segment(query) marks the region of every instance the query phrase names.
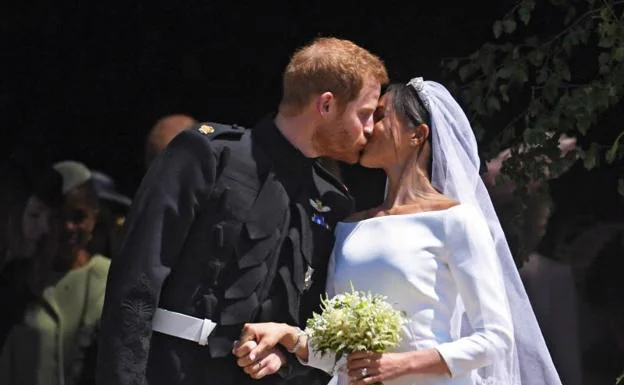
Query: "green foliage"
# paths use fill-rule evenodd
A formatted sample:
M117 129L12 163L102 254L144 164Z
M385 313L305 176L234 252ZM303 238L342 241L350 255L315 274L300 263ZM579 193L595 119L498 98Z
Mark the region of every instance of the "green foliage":
M352 288L351 292L337 295L331 299L323 298L322 303L322 314L315 313L307 322L306 332L309 336L311 345L323 354L330 353L335 353L337 362L342 355L357 351L366 351L383 352L399 343L402 337L402 326L405 320L404 315L395 309L387 302L385 297L356 291Z
M484 156L491 159L505 149L511 148L512 156L503 166L504 177L514 182L518 190L517 196L526 197L530 187L546 179L560 175L576 158L559 156L558 138L563 134L580 138L586 143L580 155L587 170L621 161L624 157L624 127L598 123L606 112L621 101L624 94L624 0L552 0L548 1L520 0L506 15L492 24L494 42L487 42L467 57L453 58L443 61L444 74L449 78L450 89L458 96L469 116ZM624 177L618 181L618 191L624 196ZM520 234L522 225L522 215L518 215L517 230ZM550 23L537 23L532 23L536 18L547 19ZM615 382L624 382L624 372Z
M624 128L596 124L602 115L621 100L624 93L624 26L622 9L624 0L552 0L537 4L536 0L521 0L505 15L493 24L494 42L487 42L467 57L446 59L443 63L444 73L450 80L448 84L464 105L486 157L492 157L507 148L513 148L513 156L505 165L503 170L522 190L531 183L545 179L547 175L557 175L569 165L573 158L559 158L557 142L560 133L589 138L590 142L582 152L583 163L588 169L623 160L624 156ZM544 28L533 21L537 16L552 18L551 32L543 32Z

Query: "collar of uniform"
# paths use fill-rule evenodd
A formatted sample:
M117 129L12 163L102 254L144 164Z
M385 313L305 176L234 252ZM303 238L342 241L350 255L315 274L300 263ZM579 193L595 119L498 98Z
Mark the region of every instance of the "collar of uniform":
M260 145L276 167L285 169L300 170L304 167L311 167L316 159L306 157L283 136L274 122L275 115L271 114L258 123L252 130L252 134L254 137L254 142Z

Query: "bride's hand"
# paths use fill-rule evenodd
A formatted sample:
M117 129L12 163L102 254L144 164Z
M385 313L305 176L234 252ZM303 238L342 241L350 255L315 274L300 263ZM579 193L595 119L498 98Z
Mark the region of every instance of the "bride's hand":
M351 385L359 385L379 383L383 381L394 379L407 373L409 366L409 358L403 353L384 353L362 352L354 352L347 357L347 367Z
M388 353L356 352L349 355L347 359L347 367L351 385L359 385L379 383L385 380L389 380L409 374L427 374L443 376L451 376L451 371L437 349L433 348L422 350L398 353Z

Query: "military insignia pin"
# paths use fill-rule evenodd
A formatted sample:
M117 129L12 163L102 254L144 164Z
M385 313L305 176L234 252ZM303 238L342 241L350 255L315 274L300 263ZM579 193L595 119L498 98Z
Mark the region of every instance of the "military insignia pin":
M199 131L204 134L207 135L214 133L215 129L212 126L208 125L202 125L199 127Z
M314 199L310 199L309 201L311 206L318 212L321 213L323 213L331 211L331 208L327 206L324 206L322 202L318 199L312 200Z
M313 214L311 218L312 222L325 228L328 230L330 230L330 228L326 221L324 217L320 215L315 213L316 214Z

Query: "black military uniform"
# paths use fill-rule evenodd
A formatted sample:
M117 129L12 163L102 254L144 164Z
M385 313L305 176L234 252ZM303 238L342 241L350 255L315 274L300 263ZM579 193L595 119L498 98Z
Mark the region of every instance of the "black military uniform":
M307 318L318 308L320 295L324 293L326 268L333 243L333 225L351 212L353 204L346 189L314 160L306 158L283 137L269 116L251 130L208 123L178 135L148 171L135 198L125 226L119 257L112 264L106 293L98 366L98 385L153 384L178 385L279 384L290 378L290 382L306 383L293 377L310 379L311 383L327 383L328 377L316 370L291 363L287 374L282 372L259 381L251 379L237 366L231 351L244 323L274 321L304 326ZM152 331L152 318L157 307L201 318L209 318L218 325L210 335L206 347L194 342Z

